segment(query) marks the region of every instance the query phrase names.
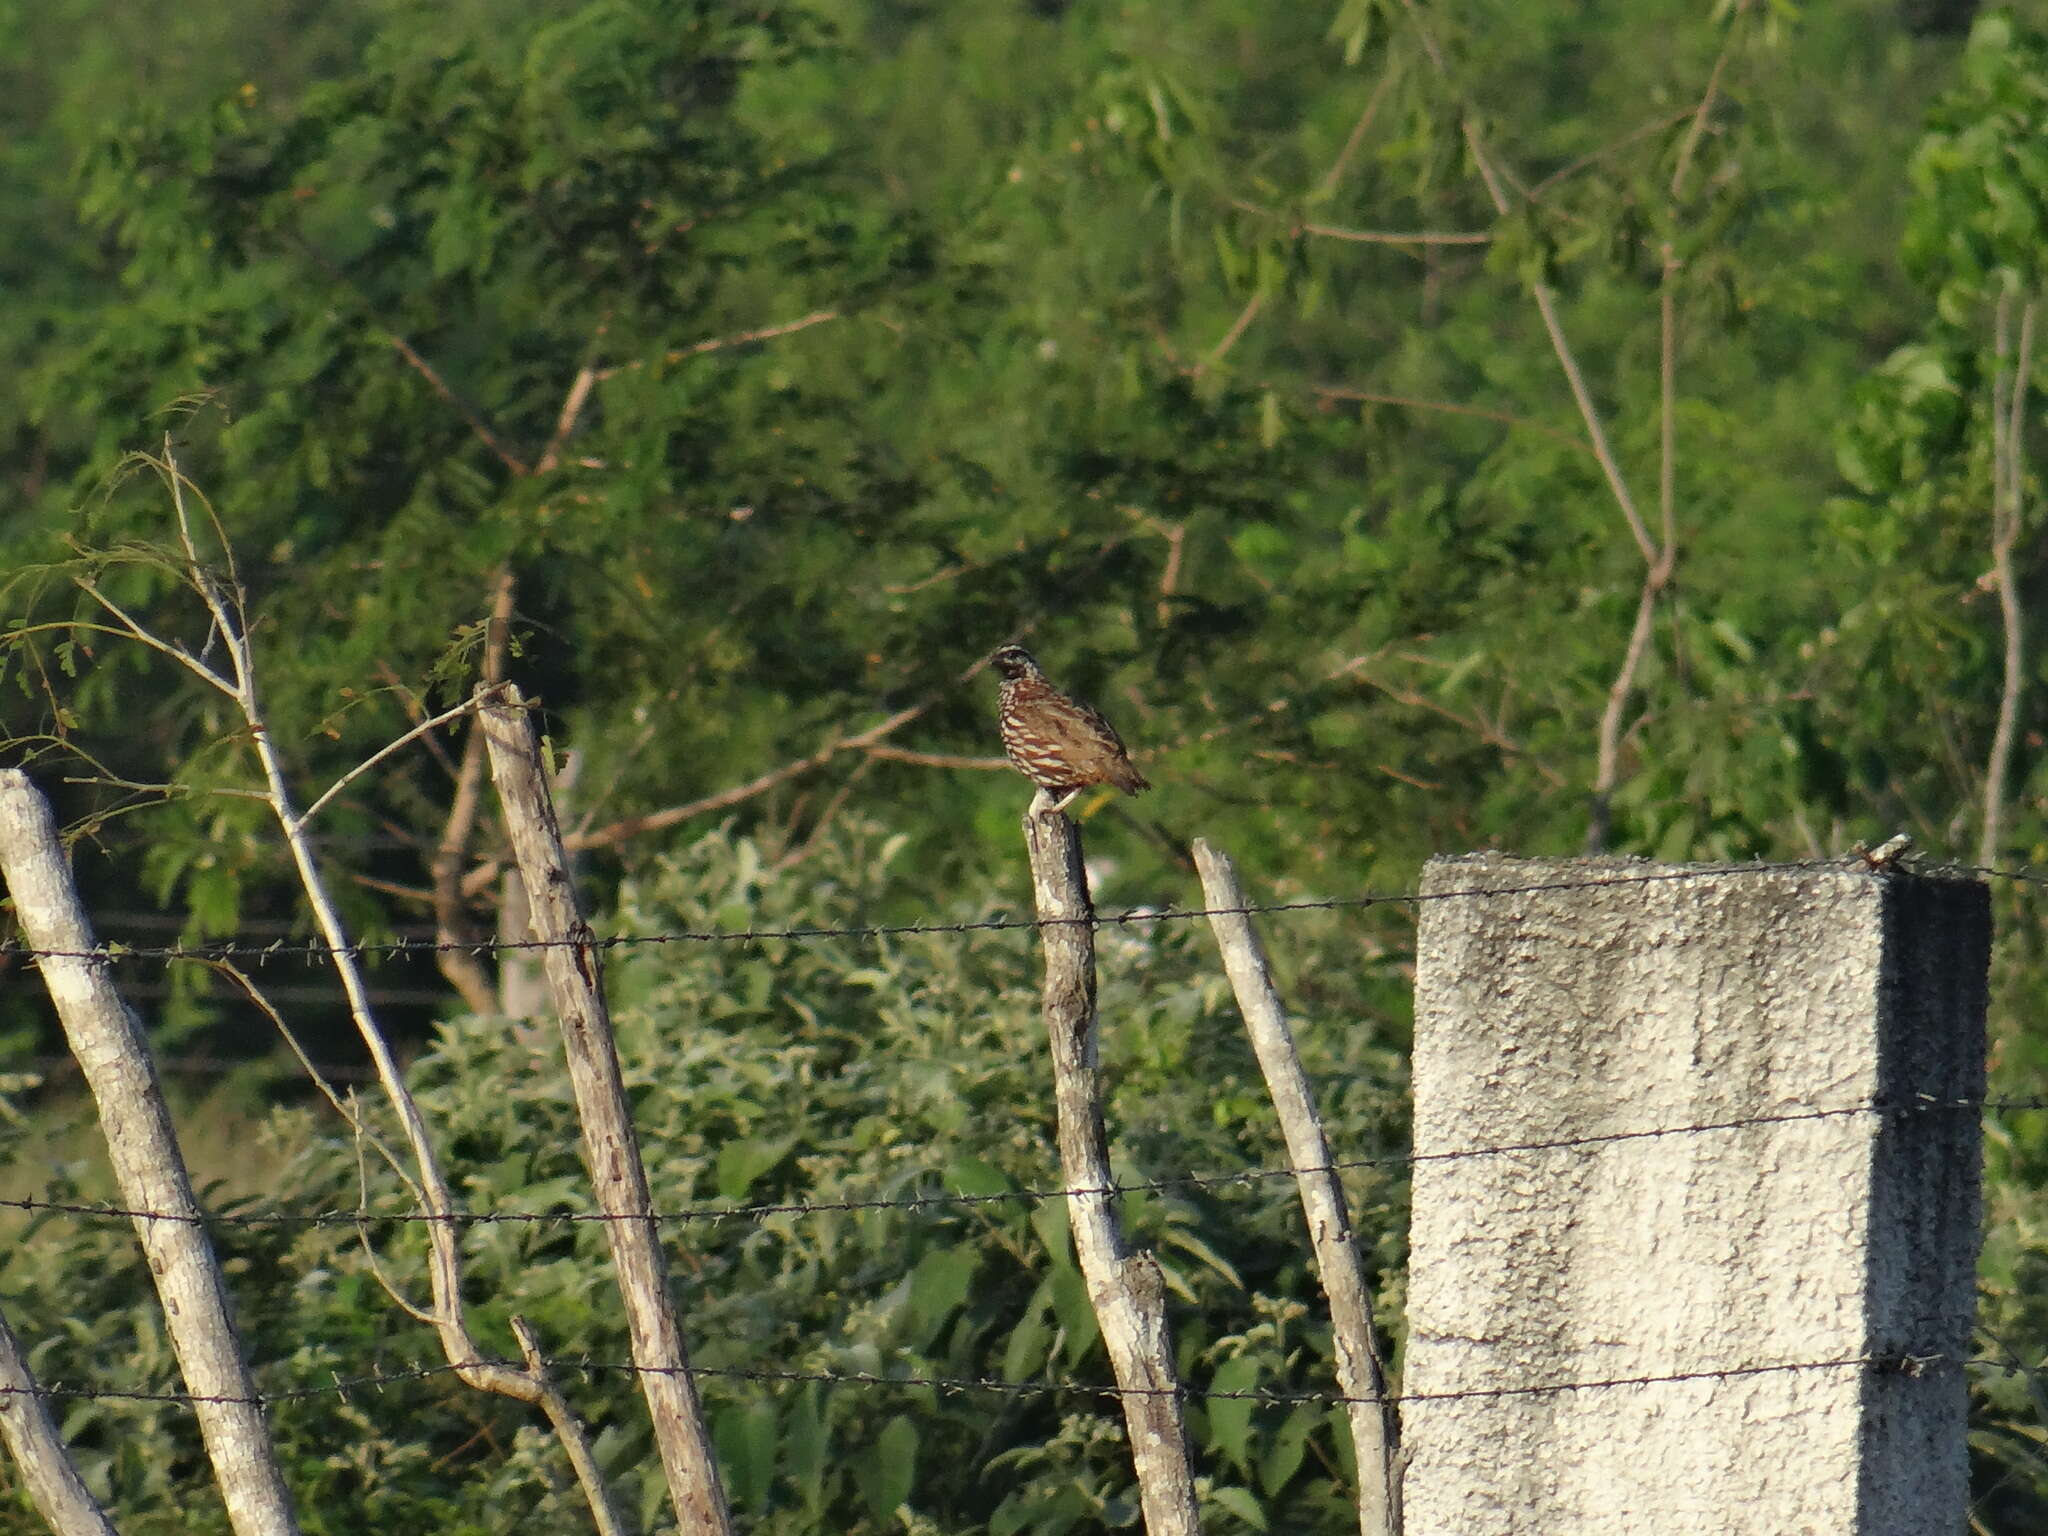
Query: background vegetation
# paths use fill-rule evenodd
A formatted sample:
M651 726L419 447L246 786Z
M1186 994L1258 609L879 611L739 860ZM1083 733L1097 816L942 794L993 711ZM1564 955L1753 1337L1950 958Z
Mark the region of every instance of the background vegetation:
M761 910L809 921L972 915L1028 899L978 659L1013 636L1115 715L1160 792L1086 811L1104 904L1191 902L1186 839L1213 836L1278 896L1402 889L1433 851L1601 847L1668 858L1824 856L1905 829L1932 855L2018 866L2044 857L2038 302L2048 241L2048 13L1935 0L1273 4L672 0L104 8L0 0L1 731L79 827L79 870L111 937L267 935L299 925L283 853L247 800L248 756L221 711L165 658L68 626L93 612L74 575L198 650L204 624L136 550L168 534L161 485L122 466L168 435L234 541L255 606L274 728L310 788L502 666L544 701L592 891L620 925ZM620 968L665 1198L826 1196L936 1178L1048 1183L1042 1097L1019 1062L1027 957L996 941L636 961ZM1026 1373L1093 1359L1051 1216L1017 1210L701 1234L704 1287L731 1355ZM1117 1525L1129 1507L1098 1410L734 1388L714 1404L740 1496L763 1530L1046 1532ZM427 1383L366 1402L315 1400L280 1417L307 1505L401 1529L556 1529L559 1471L515 1419ZM1256 1104L1196 935L1165 933L1114 956L1122 1156L1154 1174L1262 1157ZM363 782L321 824L362 935L491 930L496 829L458 813L459 733ZM422 1074L486 1201L570 1200L559 1083L485 1012L491 977L399 970ZM1295 1383L1323 1367L1280 1203L1270 1189L1140 1211L1183 1283L1189 1370ZM1404 919L1377 911L1281 934L1347 1156L1399 1144ZM281 1385L369 1358L417 1356L342 1231L240 1228L258 1353ZM0 1261L46 1375L164 1370L127 1234L50 1221ZM2037 1364L2048 1346L2048 1123L1992 1120L1985 1347ZM1342 1440L1325 1422L1248 1425L1204 1418L1219 1526L1341 1530ZM129 1529L195 1529L198 1465L176 1415L89 1404L70 1423ZM477 1285L596 1358L619 1355L577 1229L488 1229ZM2043 1414L2019 1375L1977 1385L1981 1528L2018 1533L2048 1520ZM1994 1088L2038 1092L2048 959L2020 894L2001 886ZM317 1116L214 1105L234 1134L290 1151L272 1198L352 1201L354 1155ZM0 1004L14 1148L38 1184L69 1102L33 1078L48 1026L19 986ZM239 1056L268 1036L184 967L156 973L166 1045ZM1383 1273L1399 1277L1400 1188L1359 1188ZM863 1448L911 1436L916 1478L879 1487ZM646 1458L625 1424L608 1452L623 1477Z

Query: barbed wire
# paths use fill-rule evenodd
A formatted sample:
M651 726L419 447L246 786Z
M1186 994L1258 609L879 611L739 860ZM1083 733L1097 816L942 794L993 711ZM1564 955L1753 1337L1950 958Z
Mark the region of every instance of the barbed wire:
M1408 1151L1342 1159L1309 1167L1260 1167L1117 1182L1101 1187L1033 1187L976 1194L937 1192L908 1196L699 1206L625 1213L520 1210L427 1212L332 1209L304 1212L275 1210L234 1213L202 1213L199 1217L98 1203L53 1201L31 1196L0 1198L0 1209L105 1219L158 1221L220 1227L444 1224L461 1227L501 1224L565 1225L652 1221L661 1225L725 1221L761 1222L774 1217L979 1206L1215 1188L1316 1175L1574 1149L1674 1136L1734 1131L1863 1115L1909 1115L1944 1111L2010 1113L2048 1110L2048 1098L1922 1098L1894 1103L1875 1101L1729 1118L1724 1120L1498 1143L1446 1150Z
M1984 877L2048 886L2048 876L1976 866L1878 864L1860 854L1844 858L1750 863L1610 874L1598 877L1436 891L1418 890L1194 908L1138 906L1119 912L1070 917L994 917L956 921L688 930L643 934L588 935L561 939L402 939L335 946L316 940L254 944L231 941L142 947L109 941L88 949L41 949L16 941L0 941L0 959L75 959L117 961L235 960L262 964L274 959L324 959L339 954L368 961L440 953L465 953L479 958L500 953L569 948L598 951L671 945L816 941L1034 930L1067 926L1117 927L1242 915L1255 916L1421 904L1454 899L1493 898L1784 873L1824 871L1943 878Z
M1983 1357L1958 1358L1934 1351L1880 1355L1864 1354L1814 1360L1768 1362L1657 1373L1386 1394L1384 1399L1347 1394L1342 1391L1204 1387L1186 1384L1169 1387L1123 1387L1107 1382L1025 1381L991 1377L891 1376L867 1371L837 1372L737 1366L655 1366L636 1362L542 1356L548 1369L585 1375L687 1376L759 1383L889 1388L955 1395L976 1392L1022 1396L1082 1395L1106 1399L1133 1397L1247 1401L1277 1406L1439 1402L1538 1396L1812 1371L1856 1368L1919 1378L1943 1368L1995 1370L2006 1375L2048 1376L2048 1367ZM455 1362L381 1369L351 1377L336 1375L331 1383L240 1394L197 1394L165 1390L48 1385L0 1386L0 1398L20 1396L56 1401L105 1400L181 1406L227 1404L260 1407L383 1389L477 1369L526 1371L523 1361L477 1358Z

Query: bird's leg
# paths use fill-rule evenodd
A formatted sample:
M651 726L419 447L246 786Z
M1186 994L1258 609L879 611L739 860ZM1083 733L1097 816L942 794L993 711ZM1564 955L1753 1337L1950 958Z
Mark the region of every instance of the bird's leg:
M1084 794L1086 786L1078 786L1071 789L1055 802L1051 803L1043 814L1052 815L1062 814Z

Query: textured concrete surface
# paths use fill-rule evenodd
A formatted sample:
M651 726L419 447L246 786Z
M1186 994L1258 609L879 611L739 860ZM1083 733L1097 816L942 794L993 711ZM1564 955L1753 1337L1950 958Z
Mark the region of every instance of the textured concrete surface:
M1404 1415L1407 1536L1674 1532L1692 1536L1919 1536L1962 1530L1966 1496L1962 1359L1970 1342L1978 1229L1979 1118L1949 1102L1982 1098L1989 904L1979 884L1844 868L1788 871L1481 855L1431 861L1421 908L1415 1045L1416 1153ZM1483 896L1456 892L1592 881L1604 887ZM1647 1377L1689 1378L1556 1391L1524 1389ZM1835 1362L1925 1360L1907 1368Z

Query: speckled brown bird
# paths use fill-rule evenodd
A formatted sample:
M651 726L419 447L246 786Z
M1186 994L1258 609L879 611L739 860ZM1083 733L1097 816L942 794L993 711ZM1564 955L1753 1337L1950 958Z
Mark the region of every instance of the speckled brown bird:
M1151 787L1131 762L1119 734L1098 711L1053 687L1033 656L1019 645L1005 645L992 654L992 664L1002 680L999 701L999 725L1007 757L1025 776L1054 799L1053 811L1063 811L1088 787L1106 783L1133 795Z

